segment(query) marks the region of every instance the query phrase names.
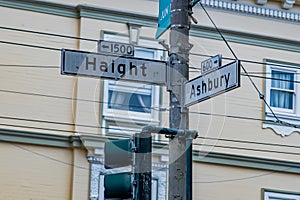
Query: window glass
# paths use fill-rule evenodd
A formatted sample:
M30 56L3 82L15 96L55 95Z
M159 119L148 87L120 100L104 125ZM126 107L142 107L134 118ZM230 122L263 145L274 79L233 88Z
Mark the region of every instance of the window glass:
M127 133L129 134L133 131L126 131L129 130L140 130L142 126L151 125L159 126L159 109L158 109L160 101L160 87L153 85L127 81L103 80L103 112L102 125L109 128L107 130L103 130L103 134L120 134ZM134 52L134 57L145 59L160 60L163 56L163 51L159 51L154 48L158 48L158 41L142 39L140 41L139 47L135 47ZM118 42L128 43L128 37L111 34L104 34L104 40ZM142 48L141 46L151 47L149 48Z
M116 83L112 81L111 81L107 84L109 84L108 99L108 108L111 109L115 109L131 111L135 112L150 113L151 105L152 101L151 103L152 87L150 86L146 86L143 88L136 88L135 92L131 89L129 85L124 85L120 86L116 85Z
M281 71L272 70L272 87L276 88L281 89L293 90L294 88L294 73L283 72Z
M108 108L111 109L116 109L144 113L150 113L152 105L152 90L153 86L149 85L141 84L119 83L115 82L117 81L108 81ZM135 49L135 57L142 58L150 59L154 59L155 52L153 50Z
M270 99L270 103L271 107L276 107L286 109L293 109L294 93L294 74L292 73L285 72L274 70L272 70L272 74L271 78L272 78L271 84Z

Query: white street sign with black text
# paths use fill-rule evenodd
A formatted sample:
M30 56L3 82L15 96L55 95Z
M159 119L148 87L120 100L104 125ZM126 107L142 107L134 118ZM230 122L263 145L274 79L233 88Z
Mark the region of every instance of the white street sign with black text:
M166 62L146 59L124 57L120 56L112 55L108 55L97 53L79 51L63 49L61 52L62 53L61 57L62 61L61 66L61 73L65 75L74 75L87 76L110 79L139 82L146 83L162 85L166 85Z
M133 56L134 56L134 46L130 44L121 43L117 42L107 41L102 40L98 41L98 52L107 53L116 55Z
M217 95L231 90L240 86L240 66L239 61L235 61L218 69L212 72L198 77L187 82L184 86L185 91L184 104L185 106L189 106Z
M218 55L214 56L202 62L201 63L201 74L203 75L211 72L215 70L216 70L222 66L222 57L221 55Z

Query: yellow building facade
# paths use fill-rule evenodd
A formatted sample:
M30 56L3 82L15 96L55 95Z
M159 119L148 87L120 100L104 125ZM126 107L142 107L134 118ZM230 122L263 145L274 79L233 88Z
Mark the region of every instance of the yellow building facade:
M63 2L56 0L43 1L23 0L0 1L0 49L1 55L0 70L0 150L0 199L49 199L62 200L103 199L103 177L107 170L103 167L104 151L104 141L127 138L147 125L169 127L169 94L164 86L150 85L138 83L77 76L61 75L61 50L66 49L90 52L98 52L98 40L103 40L124 43L131 43L135 45L135 56L144 59L167 61L168 53L159 42L169 43L169 30L158 39L155 39L159 1L151 0L109 1L81 0L83 1L67 0ZM190 55L190 80L201 75L201 62L217 54L222 54L222 65L227 64L237 57L241 62L241 86L236 89L190 106L190 130L198 130L199 136L193 142L193 200L234 199L252 200L291 199L300 200L300 146L298 142L300 127L300 45L299 38L300 11L300 1L238 1L204 0L199 3L193 9L193 16L200 22L192 25L190 32L190 42L193 46ZM153 167L152 199L167 199L168 140L160 135L153 135ZM211 18L226 41L227 45L208 17Z

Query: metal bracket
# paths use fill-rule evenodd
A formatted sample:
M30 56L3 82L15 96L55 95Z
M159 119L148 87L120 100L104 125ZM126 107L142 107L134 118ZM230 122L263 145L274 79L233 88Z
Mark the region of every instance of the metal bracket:
M169 53L169 45L166 44L165 41L159 41L160 46L161 44Z
M174 24L172 24L171 26L171 30L173 28L185 28L190 29L190 25Z
M143 133L152 133L163 134L169 137L169 138L173 137L174 138L175 136L184 137L188 139L196 139L198 136L198 132L195 130L185 130L179 129L167 128L152 126L145 126L142 130Z

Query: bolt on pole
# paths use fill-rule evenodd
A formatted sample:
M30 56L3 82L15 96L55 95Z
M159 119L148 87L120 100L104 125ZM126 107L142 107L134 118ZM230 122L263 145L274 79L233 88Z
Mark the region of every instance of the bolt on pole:
M170 128L189 130L189 117L188 108L184 107L182 100L185 94L182 89L182 84L189 79L188 67L190 46L189 41L190 18L192 6L192 0L173 0L171 3L171 23L170 40L168 76L168 90L170 93L170 109L169 118ZM192 200L192 145L190 137L187 135L177 134L175 137L170 139L169 150L169 176L168 199L171 200Z

